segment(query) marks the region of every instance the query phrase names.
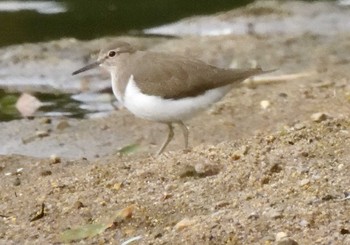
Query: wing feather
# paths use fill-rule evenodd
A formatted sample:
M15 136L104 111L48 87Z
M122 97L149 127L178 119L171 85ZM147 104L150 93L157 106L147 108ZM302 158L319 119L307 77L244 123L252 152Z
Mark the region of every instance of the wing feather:
M133 60L129 62L130 67L134 68L130 71L142 92L148 94L170 99L177 99L185 97L190 97L205 93L206 90L224 86L233 83L242 81L251 76L263 73L263 72L260 68L252 69L222 69L207 64L199 60L186 58L181 56L175 56L159 53L141 53L140 51L139 55L135 55Z

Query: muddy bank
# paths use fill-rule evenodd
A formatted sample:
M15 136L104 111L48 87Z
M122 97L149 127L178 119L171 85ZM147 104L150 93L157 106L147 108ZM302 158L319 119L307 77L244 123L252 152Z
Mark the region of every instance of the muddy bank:
M82 229L91 223L104 226L103 232L82 242L88 244L118 244L136 236L139 240L136 244L260 244L272 244L283 235L292 244L349 244L349 160L349 119L335 119L319 123L311 122L299 127L271 134L262 134L242 140L219 144L214 146L202 145L186 153L179 151L170 152L158 158L142 156L124 157L114 155L92 162L85 160L53 163L48 160L17 156L1 156L1 222L0 231L2 244L31 243L44 244L70 240L62 232L68 229ZM40 215L43 202L45 206L44 214Z

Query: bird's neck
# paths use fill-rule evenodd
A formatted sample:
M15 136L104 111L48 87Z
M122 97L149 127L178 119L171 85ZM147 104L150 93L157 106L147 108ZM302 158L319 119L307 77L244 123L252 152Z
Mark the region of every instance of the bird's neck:
M122 91L122 90L119 83L118 82L118 78L117 71L115 70L111 70L110 73L111 77L112 89L113 93L116 97L119 102L122 103L123 103L124 97Z

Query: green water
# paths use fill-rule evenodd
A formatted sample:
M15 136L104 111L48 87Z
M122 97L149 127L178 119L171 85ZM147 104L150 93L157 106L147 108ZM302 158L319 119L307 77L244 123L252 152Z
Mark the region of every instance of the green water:
M80 103L77 101L71 98L71 96L67 94L53 94L41 93L37 93L33 95L39 100L45 104L33 115L36 116L44 116L49 115L62 116L66 116L78 118L82 118L89 112L85 110L80 108ZM16 102L20 95L19 93L10 93L0 89L0 121L8 121L22 118L22 117L16 108Z
M197 0L193 1L183 0L69 0L64 1L50 1L63 6L65 10L64 12L51 14L43 14L33 10L26 10L11 12L0 11L0 46L4 46L18 43L46 41L63 37L74 37L80 39L91 39L107 35L115 35L129 33L139 33L143 28L151 27L175 21L188 16L203 14L208 14L231 9L248 4L253 1L239 0L241 1L219 0Z

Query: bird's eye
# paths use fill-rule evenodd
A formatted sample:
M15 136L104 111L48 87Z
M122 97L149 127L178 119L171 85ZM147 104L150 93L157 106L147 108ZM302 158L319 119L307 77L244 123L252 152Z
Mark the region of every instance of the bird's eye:
M109 57L114 57L116 54L116 52L114 51L110 51L108 54Z

